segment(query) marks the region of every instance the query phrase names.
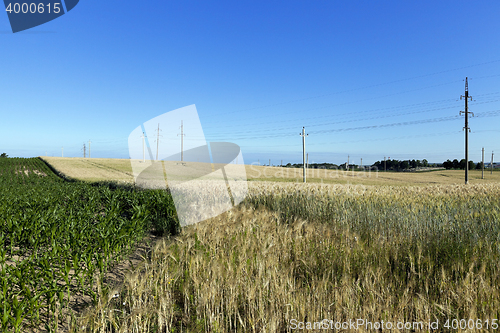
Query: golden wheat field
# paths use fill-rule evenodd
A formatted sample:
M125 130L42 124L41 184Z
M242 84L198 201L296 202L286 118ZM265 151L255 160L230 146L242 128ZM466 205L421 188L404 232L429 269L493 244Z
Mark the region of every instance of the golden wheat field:
M265 170L247 170L250 179L248 196L241 204L227 212L199 223L182 228L180 234L162 238L126 276L122 283L113 285L99 284L98 302L73 318L71 331L76 332L251 332L348 331L373 332L381 328L395 332L414 331L494 331L500 315L500 185L491 178L480 180L474 172L469 185L462 185L463 171L439 171L416 174L379 173L378 177L362 182L333 180L304 184L282 179L278 181L258 181ZM127 170L116 165L116 170Z
M411 323L417 327L438 322L443 331L447 331L444 326L456 319L473 319L475 324L499 317L500 305L500 253L499 202L500 186L496 184L484 185L443 185L423 187L379 187L375 186L265 183L251 183L249 198L240 206L215 218L184 228L179 236L161 240L141 266L127 277L123 285L100 296L98 305L81 317L75 329L97 332L288 332L301 323L334 325L360 319L372 323L393 323L395 331L406 331L397 327L397 323ZM361 325L358 331L374 331L370 327Z
M316 169L308 169L306 174L308 183L343 184L388 185L400 186L417 185L421 186L437 184L464 184L464 170L444 170L425 172L399 172L351 171ZM130 160L126 159L96 159L49 157L40 157L56 169L70 178L86 181L100 181L104 180L133 183L133 175ZM245 165L247 180L254 181L290 182L302 182L304 170L296 168L287 168L250 165ZM490 182L500 182L500 172L495 171L491 175L489 170L485 170L483 179L481 179L481 171L471 170L469 175L471 184L484 184Z

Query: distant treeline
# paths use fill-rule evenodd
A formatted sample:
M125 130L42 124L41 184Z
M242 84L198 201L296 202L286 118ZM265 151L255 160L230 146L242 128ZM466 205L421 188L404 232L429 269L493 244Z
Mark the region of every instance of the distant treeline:
M464 170L466 165L466 160L462 158L459 162L456 158L452 161L448 160L444 162L443 161L442 167L446 168L447 169L460 169ZM483 162L478 162L477 164L472 161L469 161L469 170L476 169L482 169L483 165Z
M441 167L447 169L465 169L465 158L459 161L455 159L452 161L448 159L448 160L442 163L429 163L426 159L420 160L403 160L389 159L385 161L381 160L376 162L371 165L366 165L362 166L354 164L349 164L349 170L374 170L403 171L416 170L421 168L436 167ZM330 163L311 163L306 166L313 169L334 169L347 170L347 163L338 164ZM469 169L482 169L482 162L474 163L473 161L469 161ZM295 164L289 163L282 167L293 168L302 168L304 164L298 163Z
M332 163L311 163L307 165L307 167L313 169L321 169L346 170L347 168L347 163L344 163L339 165ZM349 170L369 170L367 169L375 170L375 166L366 165L362 166L354 164L349 164ZM283 167L292 168L303 168L303 164L302 163L298 164L293 164L289 163L285 165L283 165Z
M414 160L403 160L389 159L385 161L377 161L372 165L379 170L383 170L400 171L412 169L423 168L434 166L439 166L437 165L432 165L425 159L421 160L423 161L412 159Z

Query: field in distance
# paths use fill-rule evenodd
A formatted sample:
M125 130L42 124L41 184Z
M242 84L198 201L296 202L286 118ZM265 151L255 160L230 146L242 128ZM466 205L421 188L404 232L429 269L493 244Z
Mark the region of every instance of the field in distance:
M313 169L308 169L307 174L307 182L313 183L350 184L379 185L390 185L395 186L445 184L462 184L464 180L464 170L443 170L423 172L371 172ZM132 167L129 159L79 158L41 157L55 169L67 177L85 181L112 181L133 183ZM302 169L250 165L246 165L247 179L251 181L296 182L302 182ZM481 184L495 182L500 182L500 172L494 171L492 175L489 170L485 170L483 179L481 179L481 170L470 170L469 175L469 183L474 184Z

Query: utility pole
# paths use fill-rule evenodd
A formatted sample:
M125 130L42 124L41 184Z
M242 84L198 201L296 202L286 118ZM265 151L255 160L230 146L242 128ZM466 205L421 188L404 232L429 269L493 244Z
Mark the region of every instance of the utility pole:
M309 161L308 156L308 152L306 155L306 169L310 168L309 167L309 164L308 159Z
M89 138L89 155L88 153L89 157L90 159L91 157L91 142Z
M384 171L386 171L386 158L384 155Z
M64 148L62 146L62 157L64 157Z
M181 135L180 133L181 139L181 161L183 161L183 139L185 135L183 132L183 122L181 119ZM178 135L179 137L179 134Z
M348 155L347 165L346 169L347 169L348 172L349 170L349 165L350 161L349 163L350 156Z
M494 154L492 151L491 164L491 169L490 174L492 174L493 168L493 158Z
M271 166L271 159L269 159L269 166Z
M82 157L86 158L86 146L84 142L83 147L83 154L84 156Z
M465 95L461 95L460 99L465 98L465 111L460 111L460 116L463 112L465 115L465 128L464 126L465 133L465 161L466 163L465 168L465 184L468 184L468 152L468 134L470 130L468 126L468 113L469 115L468 106L468 101L469 97L472 101L472 97L468 95L468 79L466 76L465 85ZM474 116L473 112L472 115Z
M303 127L302 133L300 133L298 134L302 137L303 149L303 182L306 183L306 160L305 143L305 139L308 135L309 134L305 134L305 127Z
M281 168L283 165L283 160L281 160Z
M143 163L145 163L145 136L146 138L144 131L141 137L143 142Z
M161 129L160 131L160 125L158 122L157 137L157 145L156 160L158 160L158 155L159 147L160 135L161 137L160 133Z
M482 149L482 179L484 179L484 146Z
M360 167L362 170L363 166L362 161L363 159L361 157L361 162Z

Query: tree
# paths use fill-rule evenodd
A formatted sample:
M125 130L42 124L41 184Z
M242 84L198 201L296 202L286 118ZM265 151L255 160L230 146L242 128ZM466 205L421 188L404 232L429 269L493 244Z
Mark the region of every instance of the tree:
M483 162L481 162L483 161L479 162L476 164L476 168L477 170L481 170L483 166Z
M460 168L460 164L458 160L456 159L455 158L452 162L452 165L453 169L457 169Z
M459 163L459 168L463 170L465 170L466 162L466 160L465 159L461 159Z
M8 156L6 153L2 153L0 156L2 158L7 158Z
M423 159L422 162L423 167L428 167L429 165L427 160L425 159Z
M468 163L468 167L470 171L471 170L475 169L475 163L473 161L469 161Z
M452 161L448 159L447 161L443 162L443 166L445 169L449 169L448 170L453 168L453 163Z

